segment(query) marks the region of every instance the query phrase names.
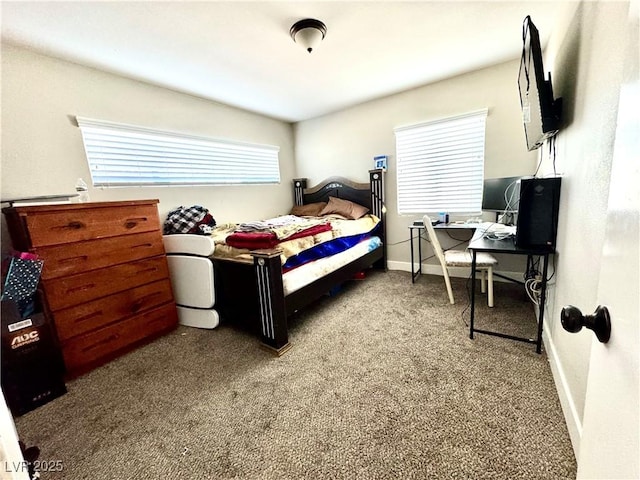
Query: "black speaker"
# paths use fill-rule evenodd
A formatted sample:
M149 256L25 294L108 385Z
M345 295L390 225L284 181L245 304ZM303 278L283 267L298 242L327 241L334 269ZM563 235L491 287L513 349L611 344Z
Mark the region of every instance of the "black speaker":
M8 406L14 416L20 416L66 393L64 378L65 369L63 359L52 326L41 308L40 302L36 302L36 312L23 319L15 302L4 299L1 303L1 356L0 384Z
M521 180L516 236L516 245L520 247L555 247L557 229L560 194L561 178L555 177L551 178L534 178Z

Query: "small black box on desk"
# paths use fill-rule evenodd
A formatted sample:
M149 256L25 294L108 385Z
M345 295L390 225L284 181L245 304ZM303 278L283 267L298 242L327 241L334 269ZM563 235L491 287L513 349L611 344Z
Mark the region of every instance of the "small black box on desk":
M1 384L8 406L15 416L22 415L66 393L66 387L64 383L64 362L51 326L45 314L40 311L22 318L16 303L10 300L2 300L1 305Z

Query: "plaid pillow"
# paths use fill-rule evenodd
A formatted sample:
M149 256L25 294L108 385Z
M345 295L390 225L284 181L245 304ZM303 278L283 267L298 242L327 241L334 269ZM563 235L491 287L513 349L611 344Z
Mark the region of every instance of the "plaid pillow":
M165 235L172 234L186 233L197 234L209 234L216 224L215 220L206 208L199 205L194 205L190 207L181 206L169 212L163 226L163 232Z

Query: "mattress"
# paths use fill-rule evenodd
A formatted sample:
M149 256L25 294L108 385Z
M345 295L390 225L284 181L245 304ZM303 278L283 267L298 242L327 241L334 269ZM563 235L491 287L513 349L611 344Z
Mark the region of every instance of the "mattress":
M283 284L285 296L290 294L310 284L314 281L344 266L374 250L382 245L380 238L375 236L361 241L353 247L331 256L312 261L290 271L283 275Z

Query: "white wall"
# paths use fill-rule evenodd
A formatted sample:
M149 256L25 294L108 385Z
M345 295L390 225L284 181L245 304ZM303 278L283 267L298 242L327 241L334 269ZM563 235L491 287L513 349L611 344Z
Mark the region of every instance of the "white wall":
M555 96L564 98L564 126L558 135L556 145L556 171L563 176L561 193L555 274L545 315L546 342L576 455L579 447L593 333L585 329L577 334L569 334L563 330L560 321L560 311L566 305L575 305L585 313L593 313L596 307L602 248L604 240L604 221L606 213L621 80L625 61L626 30L628 2L583 2L567 17L563 27L555 30L545 52L545 71L551 71ZM553 173L553 167L551 159L545 156L542 173Z
M89 188L91 200L100 201L157 198L162 220L168 211L177 206L199 204L208 208L218 223L251 220L288 212L293 202L291 179L295 177L294 170L293 130L290 124L234 108L34 53L28 50L2 44L2 163L1 194L3 199L10 198L75 192L74 187L78 176L90 181L80 130L71 122L76 115L218 138L274 145L280 146L281 184L260 186L151 187L98 189Z
M397 212L397 200L394 128L460 114L484 108L489 108L486 130L485 178L491 178L534 174L539 153L527 151L521 117L517 83L519 60L509 62L373 101L333 114L295 124L296 163L299 176L309 178L311 186L328 176L337 174L362 181L368 181L367 171L373 167L373 156L385 154L390 156L389 167L386 177L387 237L389 268L409 269L410 249L408 241L408 224L421 217L409 215L400 216ZM510 255L510 258L500 257L500 271L518 271L522 260ZM456 242L443 235L441 239L446 249ZM431 255L430 248L425 244L424 257ZM486 214L488 220L494 220L493 214ZM434 258L429 263L437 263Z

